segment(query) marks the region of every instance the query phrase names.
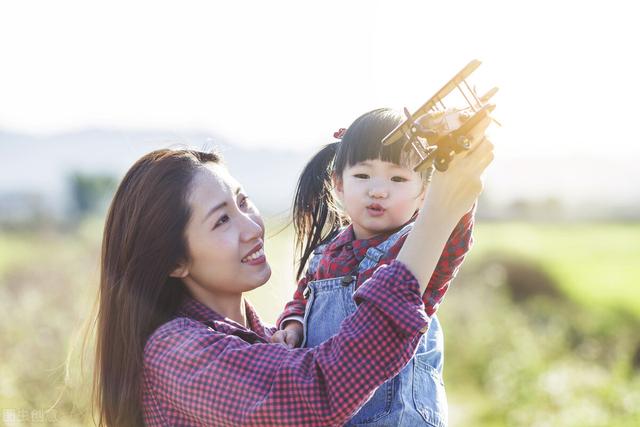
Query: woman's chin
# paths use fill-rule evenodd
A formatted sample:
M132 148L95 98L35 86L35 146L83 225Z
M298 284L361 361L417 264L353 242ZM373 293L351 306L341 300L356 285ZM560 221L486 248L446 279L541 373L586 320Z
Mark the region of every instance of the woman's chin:
M244 291L249 291L257 288L265 284L269 279L272 273L271 269L268 263L265 262L260 272L256 272L255 280L252 280L252 284L250 288Z

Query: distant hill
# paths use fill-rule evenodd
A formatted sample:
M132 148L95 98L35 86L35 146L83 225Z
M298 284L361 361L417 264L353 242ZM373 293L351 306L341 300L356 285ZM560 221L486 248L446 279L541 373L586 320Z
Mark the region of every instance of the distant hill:
M233 145L210 133L199 132L125 131L97 129L40 137L0 132L0 195L31 194L41 194L45 205L58 215L63 214L68 198L68 175L74 172L110 174L120 179L135 160L149 151L165 147L183 145L200 149L214 147L220 151L233 174L245 187L262 211L266 214L278 214L289 209L298 174L313 151L299 152L274 149L249 150Z
M301 151L282 150L276 146L265 149L253 150L240 147L210 132L140 131L113 129L85 129L80 131L42 136L35 136L0 131L0 207L4 198L13 206L20 199L37 200L38 207L62 216L69 199L68 176L74 172L111 174L119 180L135 160L145 153L154 149L180 144L198 148L215 147L221 151L233 174L240 180L265 215L276 215L288 212L299 173L317 147ZM583 218L605 217L640 218L640 169L634 156L620 156L613 158L595 158L583 153L577 153L569 158L546 153L530 153L507 156L498 151L493 166L487 175L483 215L498 217L519 215L532 201L538 211L548 206L556 208L566 216ZM301 140L301 146L309 146Z

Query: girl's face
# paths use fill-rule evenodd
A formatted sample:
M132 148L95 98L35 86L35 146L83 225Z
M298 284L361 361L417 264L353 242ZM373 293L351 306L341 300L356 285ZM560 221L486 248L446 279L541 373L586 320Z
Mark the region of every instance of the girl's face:
M407 222L421 205L424 198L425 190L420 174L390 162L375 159L365 161L346 167L340 179L336 179L335 185L338 196L353 224L355 238L360 239L366 239L382 233L390 232Z
M190 259L174 271L172 276L181 278L191 293L208 298L235 295L255 288L265 283L272 273L265 257L263 248L264 226L261 216L240 185L228 172L225 167L214 163L210 163L194 176L188 201L192 211L186 231Z

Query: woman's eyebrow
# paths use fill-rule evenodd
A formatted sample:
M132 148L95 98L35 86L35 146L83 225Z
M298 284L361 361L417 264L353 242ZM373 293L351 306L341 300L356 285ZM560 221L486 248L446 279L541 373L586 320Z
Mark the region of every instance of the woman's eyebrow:
M223 202L211 208L204 217L202 222L204 222L216 211L226 206L228 202ZM237 196L242 190L242 189L239 185L234 192L234 195Z
M210 209L203 219L202 223L203 222L204 222L216 211L226 206L227 204L227 202L223 202L219 204Z

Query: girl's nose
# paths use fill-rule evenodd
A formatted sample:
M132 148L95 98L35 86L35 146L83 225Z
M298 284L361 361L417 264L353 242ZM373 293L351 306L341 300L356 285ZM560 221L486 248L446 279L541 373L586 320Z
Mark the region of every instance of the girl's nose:
M388 193L386 189L382 187L374 187L376 188L371 188L369 191L369 197L376 198L384 198L388 197Z

